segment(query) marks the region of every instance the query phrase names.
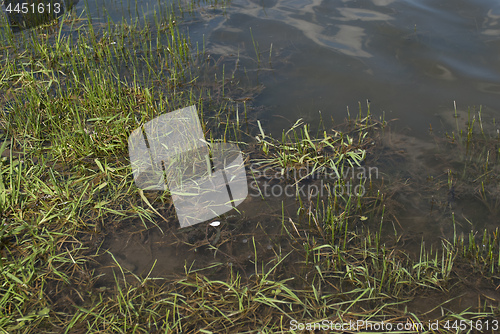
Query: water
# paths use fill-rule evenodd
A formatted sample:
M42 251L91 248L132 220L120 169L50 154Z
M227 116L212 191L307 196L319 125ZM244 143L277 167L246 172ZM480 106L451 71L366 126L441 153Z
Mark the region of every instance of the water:
M481 221L475 228L493 227L495 209L486 214L485 204L478 200L471 183L465 180L460 185L452 182L456 196L452 205L446 205L448 196L447 171L457 172L465 166L455 159L459 154L458 150L446 152L446 146L437 147L429 135L430 127L438 137L455 129L454 106L456 102L460 121L463 126L467 108L481 106L484 117L491 120L500 116L500 3L483 0L412 1L376 0L349 1L291 0L236 0L225 6L201 6L194 17L187 15L184 29L189 29L192 44L205 42L206 51L214 59L221 59L227 69L240 68L240 72L252 77L265 87L253 103L266 112L259 116L266 132L276 136L302 118L314 127L321 119L341 121L349 114L356 114L360 103L365 112L368 100L372 113L387 120L400 119L394 126L405 132L390 135L380 141L391 153L379 155L383 160L376 162L390 183L404 182L405 187L393 190L392 199L399 203L398 223L404 233L410 234L418 252L422 236L452 238L451 214L455 214L459 231L466 232L471 228L469 221ZM169 3L143 0L133 3L112 0L91 2L89 14L95 22L107 22L107 15L115 22L127 19L153 20L153 13ZM394 165L388 163L396 151L404 152ZM76 12L82 12L84 3L80 2ZM491 132L497 129L490 123ZM433 203L445 203L440 207ZM430 178L436 182L426 183Z
M242 59L250 58L257 61L251 34L258 44L261 62L266 64L271 60L273 71L261 74L259 78L266 88L255 102L267 108L268 129L278 133L292 124L299 117L313 123L318 121L320 110L323 117L341 120L346 116L347 106L351 112L357 110L359 100L364 106L370 99L372 112L387 119L398 118L401 126L410 128L415 136L423 136L432 124L434 129L440 129L443 114L450 114L455 100L460 110L479 105L494 114L500 110L500 4L493 1L470 0L460 1L400 1L386 0L344 1L236 0L222 10L205 6L189 26L192 42L201 42L205 36L207 51L218 56L239 54ZM96 1L89 14L94 18L104 20L107 14L116 22L132 17L152 19L152 12L169 3L162 1L138 0L137 4L112 0L103 2ZM85 6L82 1L78 8Z
M483 105L498 111L499 76L498 39L494 33L499 22L494 13L500 13L498 6L493 7L491 2L464 1L416 3L412 1L346 1L340 5L324 1L298 2L282 1L274 4L264 11L251 2L233 3L234 14L239 20L229 20L229 25L242 22L246 26L253 26L254 38L267 47L272 43L274 49L287 55L286 64L276 67L276 76L264 83L267 87L259 101L271 108L273 114L285 116L293 120L299 117L316 118L319 110L325 115L331 115L338 119L345 115L347 106L355 110L358 101L371 100L373 113L380 114L385 112L387 118L399 118L402 124L420 133L426 131L431 123L437 123L436 114L450 112L456 99L458 106Z

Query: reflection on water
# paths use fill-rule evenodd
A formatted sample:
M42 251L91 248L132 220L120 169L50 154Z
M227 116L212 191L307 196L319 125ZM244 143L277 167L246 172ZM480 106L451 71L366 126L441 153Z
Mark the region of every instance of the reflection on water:
M214 56L239 55L238 67L253 69L258 61L253 43L257 41L262 63L267 63L270 58L273 71L262 72L259 79L267 88L256 102L268 109L268 130L279 132L301 117L313 123L319 121L319 110L323 117L341 119L346 115L346 108L357 109L358 101L371 100L374 114L400 118L405 126L410 126L416 136L422 136L430 123L436 122L435 114L450 107L455 100L459 105L483 105L499 111L500 77L500 4L482 0L412 1L374 0L370 1L274 0L236 0L216 9L204 4L194 17L187 17L192 43L205 41L207 51ZM97 19L108 14L114 21L143 16L137 14L144 10L146 19L153 19L153 12L170 5L171 1L138 0L137 6L130 0L99 2L90 14Z
M285 116L292 121L298 117L317 119L319 110L338 119L345 115L346 105L355 108L358 101L371 100L374 113L382 114L383 111L401 119L419 133L426 131L436 112L451 105L454 100L463 105L483 104L498 110L499 77L498 40L491 30L498 25L498 6L492 8L491 2L473 1L450 2L390 1L345 1L341 3L325 1L248 1L240 0L232 3L225 20L212 32L208 32L209 47L216 53L219 46L226 44L224 31L238 35L239 43L229 42L234 50L246 50L252 55L252 45L248 28L252 28L254 38L258 41L262 53L266 54L272 45L274 74L262 79L267 88L259 102L270 108L270 114ZM269 128L279 131L288 124L271 121Z

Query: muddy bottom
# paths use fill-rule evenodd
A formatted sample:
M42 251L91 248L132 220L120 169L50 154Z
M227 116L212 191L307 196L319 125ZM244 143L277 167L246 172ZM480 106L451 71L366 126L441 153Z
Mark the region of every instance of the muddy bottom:
M384 188L380 190L386 194L386 218L384 222L386 234L394 236L395 230L407 240L408 249L418 254L422 242L437 245L444 239L451 241L457 236L468 233L472 230L493 230L498 227L498 212L500 207L498 199L499 189L494 179L488 176L498 172L492 154L488 172L481 171L485 164L481 156L475 155L474 148L470 148L473 152L468 154L463 146L452 143L450 139L430 135L427 140L415 138L405 134L387 131L380 139L380 147L376 149L368 162L379 168L379 181L383 180Z
M242 277L249 277L262 269L261 263L272 263L275 258L290 248L282 230L281 199L264 199L249 197L238 207L239 213L234 210L216 219L222 223L216 227L207 222L181 229L175 216L171 216L167 222L158 219L155 225L144 226L141 221L132 221L125 223L115 231L106 235L101 248L107 252L99 259L101 266L96 269L105 281L113 281L113 272L119 265L125 273L132 274L141 277L159 277L166 278L200 270L214 278L225 277L231 271L238 271ZM285 214L292 215L298 205L294 199L288 199L284 206ZM256 257L259 265L255 266Z

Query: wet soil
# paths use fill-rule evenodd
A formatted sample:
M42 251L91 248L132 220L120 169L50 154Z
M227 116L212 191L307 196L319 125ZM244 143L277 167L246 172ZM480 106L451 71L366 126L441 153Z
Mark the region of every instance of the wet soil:
M101 248L108 251L100 260L101 266L96 269L112 279L112 270L118 263L124 271L142 277L173 277L188 271L202 270L214 277L225 277L230 270L238 271L243 277L251 277L255 272L255 256L259 262L269 263L280 253L285 252L288 247L283 237L281 211L281 199L265 199L249 197L237 207L240 212L232 210L219 218L221 225L214 227L207 222L180 229L174 211L170 210L170 215L162 213L170 221L166 222L158 218L155 225L149 223L146 227L141 221L125 221L113 231L105 234ZM291 215L297 205L294 199L284 205L285 212Z

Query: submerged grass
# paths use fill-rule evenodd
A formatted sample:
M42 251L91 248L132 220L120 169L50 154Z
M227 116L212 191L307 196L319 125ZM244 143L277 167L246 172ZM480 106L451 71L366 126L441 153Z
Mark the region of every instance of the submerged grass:
M335 186L349 183L348 168L364 166L373 133L384 127L369 114L350 119L344 128L313 134L300 120L278 140L266 135L260 124L248 120L248 90L241 97L223 73L226 67L215 68L202 51L195 52L180 18L196 7L191 6L163 8L154 15L154 25L122 22L99 29L88 21L66 17L59 24L15 35L2 30L0 56L0 88L5 92L0 103L1 152L0 169L0 275L0 330L5 333L50 332L76 333L83 332L137 333L192 332L298 332L311 329L298 325L307 323L311 326L363 320L360 330L381 321L411 324L409 332L421 332L431 318L440 322L439 332L457 333L449 321L468 319L485 321L499 316L497 300L478 292L479 305L463 307L453 303L460 298L460 289L478 278L499 285L500 245L498 230L474 232L443 241L437 249L422 248L416 259L405 253L397 236L382 235L382 224L387 223L383 187L367 176L353 179L368 191L364 196L332 192ZM144 277L122 266L112 253L112 271L105 275L99 268L105 254L104 243L119 227L136 220L144 226L172 227L176 222L168 193L143 193L134 186L127 158L127 137L135 128L165 112L194 104L199 108L207 141L239 142L256 166L273 168L281 173L306 167L309 172L292 180L296 186L330 175L321 185L327 188L326 195L295 193L297 214L281 210L281 243L272 248L273 258L260 258L259 243L251 237L252 252L241 272L229 263L214 262L207 270L193 269L188 262L175 279L151 275L157 262ZM412 299L432 293L440 301L421 312L413 310ZM472 147L475 134L470 130L459 135L461 145ZM493 166L487 152L483 178ZM222 276L211 275L209 270L222 268ZM258 133L256 142L249 140L251 131ZM462 278L464 269L475 274ZM259 63L258 45L252 38ZM212 244L211 251L223 251ZM167 222L159 223L160 214Z

